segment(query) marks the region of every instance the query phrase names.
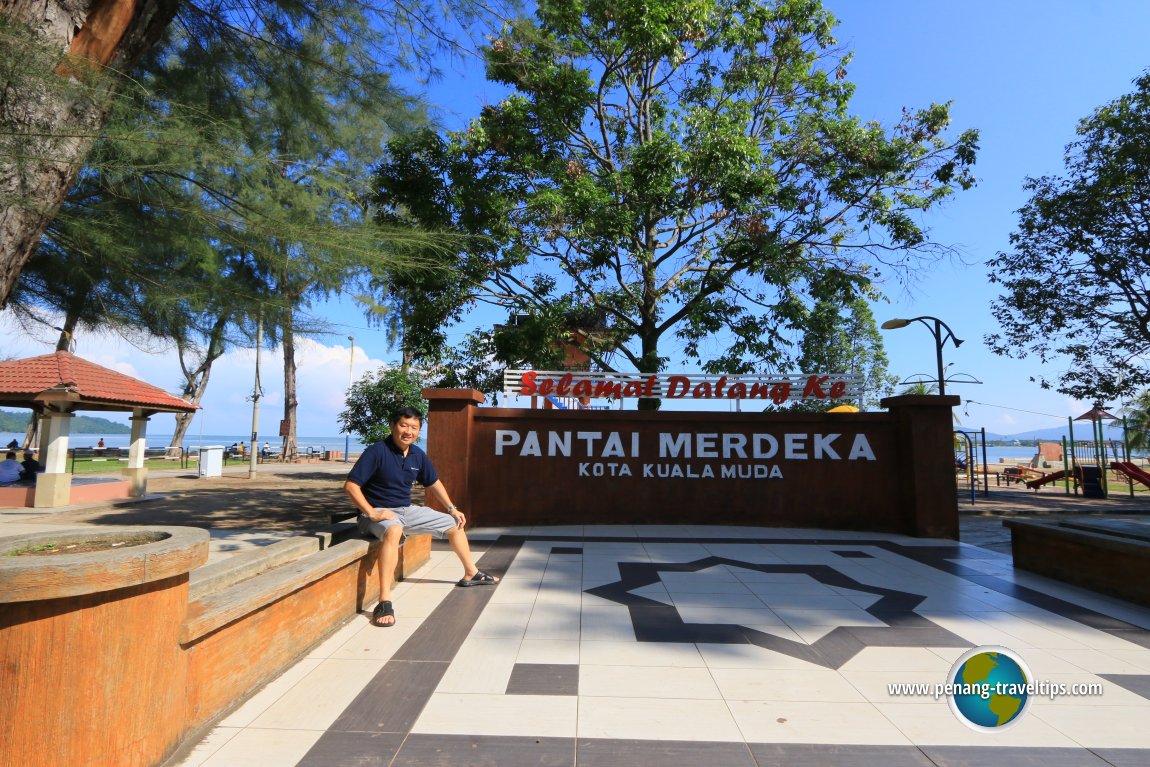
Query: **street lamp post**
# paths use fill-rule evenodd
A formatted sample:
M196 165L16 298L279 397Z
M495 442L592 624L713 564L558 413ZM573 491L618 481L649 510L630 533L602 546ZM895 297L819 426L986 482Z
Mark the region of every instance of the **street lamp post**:
M881 328L886 329L896 329L905 327L913 322L920 322L929 328L935 338L939 394L945 396L945 372L942 351L946 341L951 340L957 349L964 341L957 338L949 326L940 319L930 316L921 316L909 319L892 319L882 323ZM945 335L942 333L945 328Z
M353 336L348 336L351 347L349 362L349 384L347 392L349 394L354 382L353 372L354 360L354 353L355 349ZM345 432L345 443L344 460L345 464L349 462L350 432Z

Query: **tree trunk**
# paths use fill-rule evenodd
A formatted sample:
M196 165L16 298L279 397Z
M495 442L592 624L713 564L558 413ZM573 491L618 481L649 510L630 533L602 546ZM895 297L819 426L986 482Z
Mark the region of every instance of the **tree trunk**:
M281 337L282 341L284 361L284 420L287 426L283 453L285 457L296 456L298 448L296 429L297 406L298 406L296 382L296 366L294 350L294 322L293 301L288 299L285 303L284 318Z
M216 320L210 333L207 349L192 368L187 362L186 357L192 351L183 344L177 343L181 369L185 378L185 384L180 396L194 404L199 405L206 391L214 361L224 354L224 332L227 325L226 318L221 317ZM182 449L184 440L194 417L195 413L177 413L174 433L169 445L169 453Z
M647 332L643 332L641 339L641 345L642 355L639 361L638 372L647 375L659 373L661 369L661 363L658 353L658 333L653 329ZM653 411L661 409L661 398L655 397L639 398L637 408L639 410Z
M115 78L97 76L104 71L126 72L140 55L158 39L175 14L179 0L4 0L0 5L0 117L0 310L5 307L22 269L36 249L39 239L75 180L108 113Z
M79 318L78 314L70 313L65 316L63 327L59 328L60 332L56 347L56 351L60 351L71 352L74 347L74 334Z
M25 450L38 448L39 444L39 426L40 416L39 412L33 411L25 435L22 446Z

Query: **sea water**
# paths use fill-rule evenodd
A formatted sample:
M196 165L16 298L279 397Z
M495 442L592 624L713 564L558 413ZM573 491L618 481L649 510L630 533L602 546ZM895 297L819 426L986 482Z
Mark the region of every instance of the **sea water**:
M353 455L362 452L365 446L354 436L349 439L341 436L302 436L297 439L297 450L305 452L345 451L345 440L348 444L348 452ZM74 434L69 434L69 448L95 448L102 438L105 448L118 448L127 449L130 445L130 434ZM243 442L248 446L251 438L250 433L241 435L187 435L183 443L185 450L193 453L203 446L229 446ZM168 447L172 438L172 434L157 434L147 433L146 438L147 446L151 448ZM25 433L0 432L0 449L5 448L14 438L19 445L23 443ZM273 448L282 448L283 440L279 436L259 435L259 443L261 447L265 441Z

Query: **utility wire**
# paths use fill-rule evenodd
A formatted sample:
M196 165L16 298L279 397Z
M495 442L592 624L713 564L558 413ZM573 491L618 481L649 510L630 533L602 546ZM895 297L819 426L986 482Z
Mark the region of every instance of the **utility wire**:
M980 405L1019 412L1044 416L1061 419L1067 418L1067 416L1061 415L1063 416L1021 409L981 402L969 399L965 400L965 405L973 404ZM969 415L969 411L964 414Z

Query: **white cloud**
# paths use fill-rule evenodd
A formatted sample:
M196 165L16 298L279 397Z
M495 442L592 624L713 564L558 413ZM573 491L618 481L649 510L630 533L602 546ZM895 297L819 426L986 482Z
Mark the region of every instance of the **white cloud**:
M300 438L339 437L338 413L342 410L349 379L350 344L327 345L311 339L301 339L297 344L297 434ZM213 366L202 406L188 434L243 435L251 432L252 412L251 394L255 384L255 349L239 349L226 352ZM79 357L179 394L183 380L177 354L172 346L145 353L114 334L85 334L78 339L75 351ZM260 375L263 391L259 411L259 439L275 438L283 411L284 396L282 348L277 348L260 354ZM14 325L10 312L0 313L0 358L21 358L52 353L55 343L55 330L30 336ZM371 358L357 346L352 371L356 379L384 364L384 360ZM150 431L157 434L171 433L171 416L161 415L154 417ZM128 414L109 413L105 417L127 424Z

